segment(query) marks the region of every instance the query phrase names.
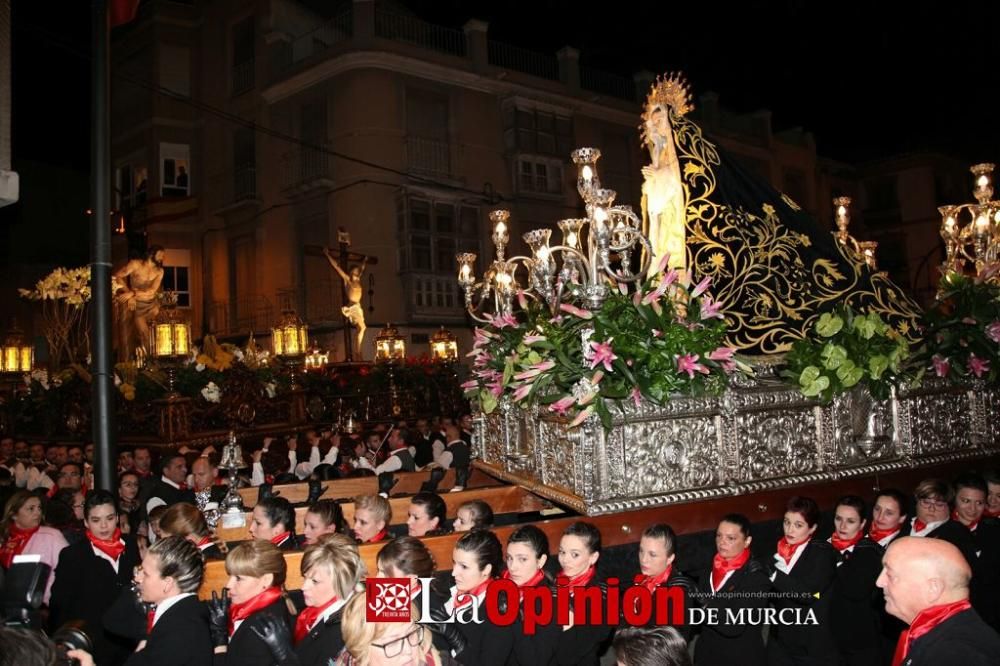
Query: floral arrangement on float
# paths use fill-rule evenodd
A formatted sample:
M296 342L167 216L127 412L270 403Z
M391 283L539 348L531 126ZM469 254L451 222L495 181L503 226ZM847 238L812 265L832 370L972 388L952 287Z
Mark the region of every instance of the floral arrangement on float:
M596 414L606 429L611 427L612 411L624 401L662 405L673 396L721 393L733 372L752 372L724 342L726 328L719 303L709 294L709 277L692 286L689 272L668 268L669 256L663 256L654 274L630 291L623 285L608 294L598 308L588 309L562 301L555 313L519 291L520 312L494 315L485 326L476 328L472 360L472 379L463 384L467 397L478 399L483 412L492 413L504 398L523 406L538 404L548 412L568 418L572 428Z
M83 363L89 353L89 336L87 310L86 306L91 297L90 276L90 266L74 268L59 267L37 282L32 289L18 289L20 296L40 303L45 335L49 350L49 361L52 369L58 371L64 364Z

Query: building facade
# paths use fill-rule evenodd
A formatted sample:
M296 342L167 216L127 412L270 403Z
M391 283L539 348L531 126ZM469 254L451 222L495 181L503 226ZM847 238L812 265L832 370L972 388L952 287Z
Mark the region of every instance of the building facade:
M554 54L536 53L489 39L488 24L473 20L459 30L423 22L397 5L369 0L339 3L321 17L293 0L185 2L153 0L144 4L137 21L113 36L112 150L119 207L127 211L128 227L115 246L119 261L144 244L167 247L165 288L178 291L180 305L188 309L195 335L263 335L285 309L295 309L310 325L313 336L335 361L344 357L341 281L320 251L349 239L350 251L378 260L365 266L363 303L369 328L364 355L371 359L374 338L382 324L393 322L407 338L409 356L428 352L427 337L443 324L458 334L461 353L472 343L453 258L457 252L476 252L480 276L493 255L488 216L495 207L511 209L512 254L523 249L520 234L583 213L569 152L579 146L595 146L603 151L599 166L604 184L618 192L618 202L638 207L645 152L639 141L639 114L653 75L642 73L626 78L580 66L580 51L567 47ZM812 136L800 130L774 134L767 111L738 117L720 108L716 94L700 97L696 119L726 149L832 227L831 196L858 193L851 168L818 158Z

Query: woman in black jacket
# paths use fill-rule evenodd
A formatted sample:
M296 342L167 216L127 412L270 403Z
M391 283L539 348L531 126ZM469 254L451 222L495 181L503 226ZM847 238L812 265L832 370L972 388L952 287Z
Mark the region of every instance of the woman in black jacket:
M810 540L817 528L820 512L815 501L807 497L792 497L787 504L783 522L784 536L779 540L774 558L772 580L775 590L785 594L772 602L780 617L787 618L787 624L780 622L770 627L767 649L768 666L824 666L837 664L836 650L831 631L829 590L835 577L836 561L834 550L825 542Z
M452 572L455 583L444 606L446 613L456 617L459 630L466 639L467 645L456 657L461 663L479 666L503 666L510 656L515 636L521 631L519 623L503 627L492 624L487 616L483 604L488 586L500 575L503 560L502 547L496 535L486 530L476 530L465 533L455 544L452 556L453 563ZM473 620L477 615L482 622L478 623Z
M219 666L230 664L242 666L269 666L282 660L275 659L273 652L274 643L269 643L268 638L273 636L265 616L272 616L290 631L292 625L288 599L283 587L286 576L286 563L281 551L272 543L259 539L242 543L231 551L226 559L226 571L229 577L221 598L214 593L209 605L212 640L215 652L214 665Z
M184 537L170 536L158 541L148 550L141 566L136 573L136 581L143 601L155 605L155 611L150 612L147 625L148 637L128 659L125 666L211 666L213 659L207 609L199 600L196 594L204 575L204 560L196 546Z
M560 540L558 559L562 569L557 576L557 586L567 588L571 599L583 588L600 587L602 601L606 607L607 593L606 583L597 576L596 567L601 551L601 534L595 525L583 522L576 522L567 527ZM579 665L596 666L599 662L599 657L610 637L613 627L608 624L598 624L587 619L571 617L571 623L564 627L557 649L556 662L562 666Z
M264 499L257 503L253 509L251 521L248 531L252 539L261 539L269 541L282 550L294 550L298 543L294 533L295 527L295 512L290 502L285 498L272 496Z
M757 618L749 617L760 613L769 603L763 593L771 590L771 583L763 566L751 556L750 547L752 541L750 520L742 514L728 514L721 519L715 535L716 552L710 567L701 574L699 588L703 593L702 606L708 609L717 609L718 624L704 624L695 647L695 665L700 666L714 666L718 664L740 664L744 666L764 666L766 658L762 629Z
M549 556L549 542L544 532L536 526L529 524L517 528L508 539L506 554L506 568L502 577L513 582L517 586L519 600L522 606L521 620L523 625L525 603L537 607L539 603L533 599L535 594L555 596L554 582L543 568ZM544 666L552 662L563 629L554 619L546 624L537 624L532 627L534 633L529 635L524 630L515 634L512 652L508 664L522 666L534 665Z
M201 511L194 505L186 503L177 503L167 508L160 520L160 531L166 536L179 536L187 539L195 544L205 559L223 559L228 552L228 546L213 533Z
M878 666L881 662L881 629L879 601L881 597L875 585L882 568L881 560L884 549L865 535L865 502L858 496L844 496L837 501L834 516L835 530L829 541L836 552L836 575L832 592L831 607L832 628L842 666Z
M133 641L107 631L102 624L102 617L128 585L139 562L138 550L133 539L127 543L121 538L116 500L109 491L95 490L87 494L84 503L85 539L63 549L60 554L50 598L50 619L52 628L56 629L70 620L83 620L85 631L93 642L95 662L104 666L112 666L123 663L134 646Z
M403 536L389 541L377 554L377 577L406 578L411 580L411 601L423 616L425 608L434 623L429 623L426 617L422 617L421 623L431 630L434 647L443 654L459 654L465 648L466 640L454 623L447 623L448 615L444 608L448 593L437 588L438 582L435 578L436 564L432 554L423 542L416 538ZM432 579L431 584L424 589L420 579Z
M684 591L685 604L682 608L695 602L692 593L696 591L696 586L693 580L674 566L676 555L676 534L670 526L665 524L655 524L645 529L642 535L639 546L639 558L640 570L633 578L634 584L646 587L653 595L658 587L678 587ZM685 640L691 640L691 627L685 621L676 627ZM649 626L654 626L656 619L655 614L650 617ZM675 611L667 609L671 615Z

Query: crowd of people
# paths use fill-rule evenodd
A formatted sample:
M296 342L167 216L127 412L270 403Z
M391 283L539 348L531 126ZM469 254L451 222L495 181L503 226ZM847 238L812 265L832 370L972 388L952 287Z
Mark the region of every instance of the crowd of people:
M0 490L6 497L0 530L0 567L9 568L21 555L35 555L52 570L43 595L49 627L80 620L93 649L76 657L86 666L178 664L321 666L329 664L598 664L610 648L618 664L883 665L958 663L969 666L1000 664L1000 475L965 473L951 482L926 478L909 494L883 488L870 498L844 496L826 508L804 495L787 499L780 538L773 546L754 539L761 528L737 512L719 518L711 557L680 571L681 540L669 524L647 525L629 562L631 577L610 582L599 527L584 520L567 523L555 542L536 523L518 523L502 541L491 506L480 500L466 502L451 516L433 484L411 497L405 516L392 514L391 472L468 464L469 436L461 419L379 429L355 438L308 431L303 438L265 439L248 456L249 479L265 487L249 518L249 540L227 544L217 537L211 513L225 492L213 450L163 453L154 466L153 452L140 446L121 453L117 492L91 489L92 449L0 440ZM716 622L686 622L673 626L636 626L583 616L551 617L525 632L525 600L543 595L595 596L606 606L622 607L629 587L682 589L686 609L713 610ZM380 473L380 493L355 498L352 525L337 501L311 498L298 535L293 504L267 491L269 484ZM365 585L369 576L410 580L411 621L368 621ZM511 582L518 593L498 596L502 612L515 605L514 622L500 625L481 612L476 623L452 620L485 604L492 583ZM204 603L197 598L209 560L224 560L227 582ZM449 570L443 572L423 537L456 532ZM301 589L288 589L288 550L301 550ZM358 549L363 543L380 543L376 571L367 571ZM5 643L15 639L1 630L0 664Z

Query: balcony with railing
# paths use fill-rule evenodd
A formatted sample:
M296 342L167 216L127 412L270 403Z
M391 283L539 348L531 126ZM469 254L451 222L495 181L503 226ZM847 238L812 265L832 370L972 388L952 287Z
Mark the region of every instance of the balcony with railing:
M490 65L502 68L509 69L554 81L559 81L559 66L558 59L553 55L546 54L491 40L488 45L488 61Z
M294 38L290 43L290 54L288 66L299 63L325 51L336 45L350 40L353 33L353 16L350 6L347 9L330 20L315 29Z
M408 43L423 48L464 58L467 51L466 37L463 31L426 22L411 16L395 13L376 6L375 13L375 36L394 41Z
M256 173L255 165L246 165L237 168L233 172L233 193L231 201L233 204L257 200Z
M302 194L325 188L331 188L333 184L331 168L331 157L325 143L315 147L302 147L287 153L282 157L282 187L289 195Z
M600 94L631 101L636 100L636 85L633 79L589 67L580 67L580 85L582 89Z
M446 140L437 139L414 136L406 136L407 165L409 172L444 177L450 177L452 173L451 162L451 144Z
M406 290L408 309L412 318L437 320L446 319L464 319L464 303L463 296L452 275L447 275L432 273L408 273L403 276L404 288Z
M233 65L231 72L231 92L233 96L241 94L254 88L255 80L255 60L251 58L241 63Z

